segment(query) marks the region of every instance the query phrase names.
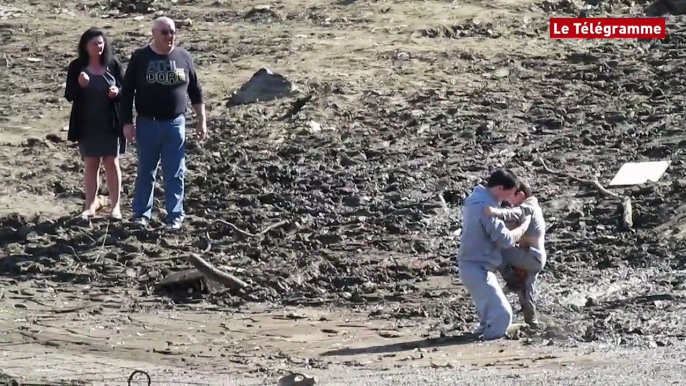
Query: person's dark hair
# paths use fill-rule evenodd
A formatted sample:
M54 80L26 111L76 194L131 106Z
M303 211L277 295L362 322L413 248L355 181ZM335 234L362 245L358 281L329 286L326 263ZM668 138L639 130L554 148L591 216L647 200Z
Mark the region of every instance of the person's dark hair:
M519 180L519 184L516 193L523 192L526 198L532 197L532 193L530 185L527 182Z
M112 60L114 56L113 49L107 36L102 29L95 27L91 27L82 34L77 47L78 57L85 67L89 61L89 56L86 48L89 41L94 38L102 36L104 41L104 48L101 57L101 64L107 66Z
M517 178L514 173L509 170L505 169L499 169L492 173L489 178L487 182L487 187L490 188L501 186L506 190L514 189L519 186L519 182Z

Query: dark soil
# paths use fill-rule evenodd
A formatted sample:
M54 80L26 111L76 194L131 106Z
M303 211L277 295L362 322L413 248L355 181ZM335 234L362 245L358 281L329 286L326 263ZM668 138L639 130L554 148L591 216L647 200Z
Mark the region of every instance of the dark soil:
M14 215L0 219L1 273L18 281L43 279L133 290L132 297L158 301L159 308L178 302L206 301L237 306L254 302L293 305L369 307L372 317L405 318L436 318L465 331L474 326L475 312L467 297L438 289L423 289L422 282L454 275L455 232L460 226L460 206L472 188L497 167L508 167L531 181L547 218L549 264L542 278L541 311L551 325L541 336L548 338L569 337L577 341L605 341L616 344L666 345L681 337L686 286L686 243L678 235L684 213L686 160L682 154L686 140L684 110L686 56L678 23L670 18L670 34L664 41L603 41L577 49L570 45L563 52L535 56L513 53L495 60L450 49L432 58L426 53L413 54L413 60L424 60L436 67L458 60L465 65L459 70L485 76L481 89L462 88L431 78L424 87L376 90L346 79L310 82L302 93L313 96L298 112L287 114L296 98L254 105L234 106L210 120L211 138L204 144L189 141L185 229L176 233L164 233L161 213L149 229L99 220L85 225L69 216L55 220ZM671 159L672 163L659 183L613 190L632 199L634 229L623 228L621 202L577 181L545 172L541 164L584 180L597 178L605 185L624 162ZM167 274L190 268L184 257L194 252L250 284L241 291L220 290L196 277L170 287L157 285ZM73 160L34 171L32 189L79 196L81 166ZM519 32L477 23L421 30L422 35L440 40L473 37L493 39ZM28 141L22 151L25 156L73 151L73 145L63 141ZM576 2L542 2L540 8L558 15L576 15ZM600 3L592 15L623 7L624 1ZM126 168L125 189L132 188L135 168ZM210 60L210 51L194 51L200 65ZM161 187L156 191L156 208L163 208ZM58 182L46 177L54 173L70 174ZM322 130L314 130L310 121L321 123ZM391 306L375 311L379 304Z

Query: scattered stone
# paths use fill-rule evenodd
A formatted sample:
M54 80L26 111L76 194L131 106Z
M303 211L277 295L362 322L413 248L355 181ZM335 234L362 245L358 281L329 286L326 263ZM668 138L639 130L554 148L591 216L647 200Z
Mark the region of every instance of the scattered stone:
M299 373L292 373L283 377L278 380L277 386L313 386L317 384L315 376L309 376L305 374Z
M410 54L406 52L402 51L395 51L393 55L393 59L395 60L402 61L409 61L410 59Z
M434 38L440 38L457 39L465 37L474 37L497 38L501 36L501 34L494 31L493 25L488 23L484 24L476 20L472 20L462 24L445 26L446 25L419 30L419 35L423 37Z
M261 102L265 102L292 96L297 91L295 86L282 75L274 72L266 68L262 68L253 75L250 80L246 83L238 90L232 93L226 106L233 106Z
M455 367L452 363L448 362L439 362L431 361L430 363L430 367L434 369L454 369Z
M246 20L253 22L263 22L280 21L283 19L282 15L278 12L272 9L271 5L258 5L253 8L247 12L243 17Z
M47 143L42 139L38 137L32 136L31 136L26 139L25 146L29 147L46 146L47 146Z
M398 338L402 336L398 331L380 331L378 332L379 336L380 336L384 338Z
M290 312L285 315L285 316L287 319L294 320L298 320L307 319L307 316L302 314Z
M61 143L65 141L62 137L56 134L48 134L46 137L47 140L53 143Z
M120 12L125 14L138 13L142 13L147 14L156 12L156 8L152 5L157 2L155 0L109 0L109 8L114 9Z
M510 74L510 69L506 67L503 67L496 69L494 73L495 77L500 78L504 78L509 76Z
M187 19L179 20L175 20L174 22L176 27L179 28L187 28L193 26L193 20L189 18L185 18Z
M309 121L306 130L308 133L313 134L319 133L322 129L320 124L318 122L314 121Z

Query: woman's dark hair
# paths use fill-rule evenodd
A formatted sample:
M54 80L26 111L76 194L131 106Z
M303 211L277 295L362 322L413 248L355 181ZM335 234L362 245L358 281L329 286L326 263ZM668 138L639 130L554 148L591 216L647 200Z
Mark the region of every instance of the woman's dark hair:
M104 43L104 49L100 59L102 64L106 66L110 63L114 55L113 49L107 36L102 29L95 27L91 27L82 34L77 49L79 61L83 63L84 66L88 64L89 60L89 55L86 47L87 47L88 42L94 38L102 36Z
M530 186L527 182L519 180L519 184L516 192L523 192L526 198L530 198L532 195L531 187Z

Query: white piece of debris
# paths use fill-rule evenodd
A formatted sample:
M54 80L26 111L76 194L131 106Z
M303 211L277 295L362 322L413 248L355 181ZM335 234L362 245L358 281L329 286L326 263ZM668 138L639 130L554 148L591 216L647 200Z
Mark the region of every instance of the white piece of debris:
M651 161L649 162L632 162L623 164L622 166L610 183L609 186L620 186L637 185L649 182L657 182L666 171L671 162L669 161Z
M248 82L230 96L227 106L232 106L260 102L264 102L291 96L297 91L294 85L282 75L274 72L266 68L262 68L255 73Z
M308 122L308 126L306 129L309 133L313 133L312 134L321 132L322 128L320 124L317 122L313 120L312 120Z
M501 67L497 69L496 69L494 73L495 77L500 78L504 78L509 76L510 74L510 69L506 67Z

